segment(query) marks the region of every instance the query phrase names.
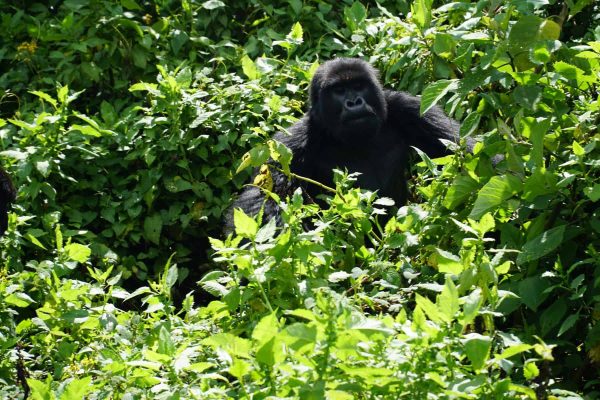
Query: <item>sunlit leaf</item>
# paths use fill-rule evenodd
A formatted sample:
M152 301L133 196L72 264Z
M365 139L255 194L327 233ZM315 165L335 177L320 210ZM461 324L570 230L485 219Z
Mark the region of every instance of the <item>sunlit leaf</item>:
M86 262L89 258L91 254L91 249L87 246L81 244L75 243L70 243L63 248L69 259L82 263Z
M462 341L466 355L471 363L474 370L479 370L484 367L486 361L488 360L492 342L490 337L481 335L476 333L471 333L463 336L465 337Z
M523 247L517 258L517 262L520 264L536 260L548 254L557 248L562 242L566 226L562 225L546 231L527 242Z
M234 211L234 223L236 234L245 237L249 238L253 238L256 234L258 230L258 223L254 219L247 215L240 209L236 208Z
M504 175L502 176L493 176L488 183L485 184L479 192L469 217L470 218L477 220L486 213L494 209L502 204L521 190L522 184L520 179L512 175Z
M456 90L459 84L459 80L455 79L450 80L439 80L431 84L425 88L422 94L421 100L420 111L421 115L425 114L429 110L434 106L450 91Z

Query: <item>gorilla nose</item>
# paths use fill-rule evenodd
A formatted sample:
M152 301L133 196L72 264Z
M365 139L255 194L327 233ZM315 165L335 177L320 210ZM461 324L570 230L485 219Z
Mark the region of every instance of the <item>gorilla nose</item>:
M347 100L345 101L345 105L347 109L359 109L363 107L365 103L364 99L361 97L357 97L356 99L352 100Z

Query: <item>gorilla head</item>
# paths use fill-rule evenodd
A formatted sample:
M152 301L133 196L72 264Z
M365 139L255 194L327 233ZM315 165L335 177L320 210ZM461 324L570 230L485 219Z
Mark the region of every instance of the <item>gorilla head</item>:
M364 142L377 135L387 117L387 110L384 93L378 80L378 71L368 63L360 59L338 58L324 63L317 69L310 86L311 111L310 116L313 122L342 145L353 146L361 146Z

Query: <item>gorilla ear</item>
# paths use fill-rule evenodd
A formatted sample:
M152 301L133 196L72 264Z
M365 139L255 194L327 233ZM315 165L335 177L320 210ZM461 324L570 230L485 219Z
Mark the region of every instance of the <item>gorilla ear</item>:
M318 103L319 98L319 94L322 89L323 73L321 67L318 68L313 77L309 86L309 93L310 103L311 107Z

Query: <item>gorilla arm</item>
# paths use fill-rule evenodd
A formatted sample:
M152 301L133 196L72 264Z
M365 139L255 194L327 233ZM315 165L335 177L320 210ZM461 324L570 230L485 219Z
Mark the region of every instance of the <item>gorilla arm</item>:
M386 91L385 95L388 107L388 123L400 132L397 132L404 138L406 145L417 147L432 158L440 157L452 153L440 139L444 139L456 143L459 141L459 130L460 124L456 121L448 117L440 107L432 107L425 115L420 115L420 98L411 95L403 92L390 91Z
M245 186L233 204L226 212L224 233L228 234L234 231L233 211L237 208L242 209L245 214L254 217L263 209L263 222L267 222L274 217L279 225L280 217L279 207L272 198L268 198L264 189L254 184L250 184ZM308 159L311 154L308 135L309 129L309 119L305 116L290 128L289 133L279 132L272 138L284 144L293 152L293 156L291 168L293 172L302 176L311 174L306 167L312 164ZM302 185L289 178L279 169L279 165L271 160L268 164L272 182L270 190L282 199L292 194L295 188ZM251 182L253 182L260 173L260 169L256 168L252 175Z

